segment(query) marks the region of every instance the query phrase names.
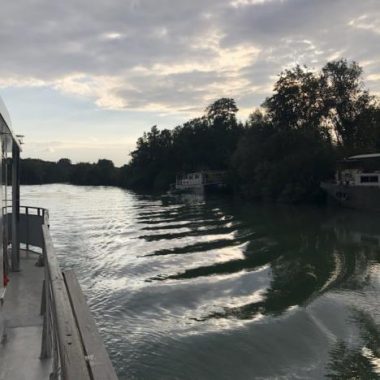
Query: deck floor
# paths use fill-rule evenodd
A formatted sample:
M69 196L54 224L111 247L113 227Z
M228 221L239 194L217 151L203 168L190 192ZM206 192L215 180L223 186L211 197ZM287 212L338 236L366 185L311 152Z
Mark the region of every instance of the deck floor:
M48 379L51 371L51 360L39 360L41 344L43 319L40 315L40 308L43 278L43 268L35 266L37 259L36 254L28 254L22 251L21 260L21 271L19 272L10 274L10 282L7 288L4 304L1 311L3 315L5 328L5 333L2 344L0 344L0 380L41 380Z

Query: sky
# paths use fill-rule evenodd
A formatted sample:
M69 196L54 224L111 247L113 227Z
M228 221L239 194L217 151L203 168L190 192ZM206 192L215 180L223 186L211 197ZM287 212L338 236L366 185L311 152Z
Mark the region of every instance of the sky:
M126 163L138 137L155 125L161 128L172 128L193 117L202 115L206 106L221 97L233 97L240 109L238 117L243 120L270 95L277 76L283 69L299 64L318 70L329 60L344 58L357 61L364 69L365 85L375 94L380 94L380 0L95 0L18 0L1 2L2 20L0 24L0 94L9 109L15 132L25 135L23 156L51 160L67 157L74 162L85 161L95 162L100 158L112 159L118 166Z

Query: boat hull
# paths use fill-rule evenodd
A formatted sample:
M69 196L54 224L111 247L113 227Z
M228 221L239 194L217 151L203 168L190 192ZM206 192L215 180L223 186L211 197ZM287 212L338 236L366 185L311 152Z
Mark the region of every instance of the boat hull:
M328 195L342 206L347 208L367 210L380 212L380 188L376 186L357 186L341 185L329 183L325 183L320 186L327 192Z

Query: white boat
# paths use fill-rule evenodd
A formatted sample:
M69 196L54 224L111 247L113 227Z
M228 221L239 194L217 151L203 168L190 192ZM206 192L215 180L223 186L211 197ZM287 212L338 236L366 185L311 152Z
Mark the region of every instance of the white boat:
M193 192L197 193L212 192L216 192L226 190L226 171L214 171L208 170L177 175L176 179L176 183L172 185L170 191L173 193Z
M328 194L342 206L350 208L380 211L380 153L372 153L352 156L340 161L336 173L334 181L322 183L321 186Z

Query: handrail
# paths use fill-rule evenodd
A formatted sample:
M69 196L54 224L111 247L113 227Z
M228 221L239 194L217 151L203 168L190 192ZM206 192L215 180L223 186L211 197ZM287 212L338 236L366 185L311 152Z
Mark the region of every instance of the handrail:
M46 333L45 339L50 341L51 337L47 335L47 331L55 332L57 338L52 340L52 350L55 352L53 368L57 371L61 371L62 378L66 380L90 380L86 361L81 342L80 334L75 321L65 283L55 254L53 245L48 226L44 225L42 227L44 239L45 288L45 305L47 305L44 321L44 325ZM50 346L45 343L42 347L41 357L48 357L50 353L45 349Z
M49 213L47 209L41 207L27 206L22 205L20 208L19 233L19 242L26 245L26 250L32 253L41 253L32 249L31 246L36 247L42 250L43 246L43 239L41 226L44 224L48 225ZM6 237L6 246L12 242L12 236L13 232L12 225L12 206L3 206L3 213L5 226L8 226L5 231Z
M20 205L20 214L23 214L30 215L28 214L41 216L45 217L45 215L49 216L49 210L41 207L29 206ZM8 206L3 206L3 215L10 214L12 213L12 207L11 205L6 205ZM33 210L37 212L35 213L30 213L30 210ZM11 212L8 213L8 210L11 210Z
M84 349L93 380L115 380L116 376L115 372L104 345L91 314L77 278L73 270L70 270L63 273L64 278L76 320L83 344Z

